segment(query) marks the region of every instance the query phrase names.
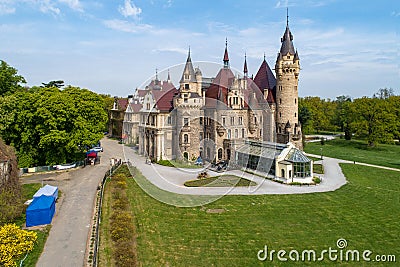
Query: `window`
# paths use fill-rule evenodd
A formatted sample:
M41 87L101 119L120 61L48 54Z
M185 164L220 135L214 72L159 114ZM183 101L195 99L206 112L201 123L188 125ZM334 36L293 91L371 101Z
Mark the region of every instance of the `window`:
M238 138L238 129L235 129L235 138Z
M238 97L234 97L234 104L237 105L238 103Z
M297 117L297 113L295 113L294 116Z
M290 59L290 55L289 56L288 54L287 59Z
M184 118L184 122L183 120L184 126L188 126L189 124L189 118Z
M254 119L254 123L257 124L257 117L255 115Z
M167 119L167 124L169 124L170 126L171 122L171 117L169 115Z
M183 139L184 143L189 143L188 138L188 134L184 134L184 141Z
M228 130L227 139L229 139L231 138L231 130L230 129Z
M226 118L224 117L222 118L223 126L227 125L226 124Z
M148 110L150 110L150 103L147 103L146 108Z
M245 130L246 129L242 128L242 138L245 138Z
M231 117L231 125L234 125L234 117Z
M189 84L185 84L185 89L188 90L189 88ZM187 77L187 79L188 79L188 78Z
M152 125L155 125L156 117L157 116L152 116Z
M219 148L218 151L218 159L221 160L222 158L222 148Z
M280 111L279 113L279 117L282 117L282 115Z
M296 97L294 102L296 105L297 101L297 100Z
M279 104L282 104L282 100L280 98L279 100Z
M203 132L200 132L199 137L200 140L203 140Z
M202 125L203 125L203 117L200 117L199 120L199 124Z
M243 118L241 117L239 117L239 125L242 125L243 123Z
M189 74L185 74L184 77L185 79L189 79Z

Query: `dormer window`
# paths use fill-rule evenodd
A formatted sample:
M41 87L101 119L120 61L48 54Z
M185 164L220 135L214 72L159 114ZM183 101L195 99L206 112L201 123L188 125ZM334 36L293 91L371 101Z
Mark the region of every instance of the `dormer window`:
M189 88L189 84L185 84L185 89L188 90Z
M185 74L184 77L186 80L189 80L190 75L189 74Z

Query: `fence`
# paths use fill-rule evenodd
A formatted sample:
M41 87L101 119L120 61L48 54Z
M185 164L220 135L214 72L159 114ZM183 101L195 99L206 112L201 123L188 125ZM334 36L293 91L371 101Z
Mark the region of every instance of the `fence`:
M111 177L114 172L121 166L122 162L121 160L118 160L105 174L98 188L95 205L95 209L93 214L93 218L91 230L89 237L90 237L89 242L87 257L87 262L86 266L90 266L97 267L98 265L98 260L99 238L99 227L101 223L101 215L103 196L104 192L104 188L108 178Z
M21 175L26 173L30 173L45 172L58 170L60 169L56 167L58 166L62 166L66 167L62 169L65 169L74 168L82 166L84 166L85 162L83 161L77 161L77 162L66 164L59 165L45 166L39 166L28 168L20 168L20 171Z

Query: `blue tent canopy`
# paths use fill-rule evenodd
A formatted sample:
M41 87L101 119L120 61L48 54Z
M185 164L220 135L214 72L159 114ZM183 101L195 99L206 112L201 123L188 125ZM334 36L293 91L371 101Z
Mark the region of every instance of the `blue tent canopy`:
M33 200L26 210L26 226L29 227L39 225L50 224L54 215L55 211L55 197L51 196L42 195L33 199Z
M37 198L41 196L41 195L52 196L56 199L58 198L58 187L49 185L45 185L45 186L39 189L33 196L33 198Z

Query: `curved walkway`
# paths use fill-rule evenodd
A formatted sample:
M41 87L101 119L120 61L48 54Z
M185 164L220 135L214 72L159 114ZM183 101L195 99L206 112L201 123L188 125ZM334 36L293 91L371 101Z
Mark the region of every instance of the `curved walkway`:
M134 166L139 169L146 178L154 185L163 190L179 194L192 195L251 195L274 194L296 194L335 191L346 183L346 179L341 170L339 163L346 161L325 157L323 163L325 174L321 175L322 179L322 183L315 186L291 186L282 184L265 179L261 177L238 170L228 171L224 174L233 174L248 179L257 183L257 186L247 187L221 188L223 187L202 187L190 188L183 185L185 181L196 179L198 173L205 169L181 169L168 167L155 164L146 164L144 157L137 155L132 148L125 146L124 151L126 159L129 159ZM221 175L221 173L217 173L209 170L206 171L212 176Z

